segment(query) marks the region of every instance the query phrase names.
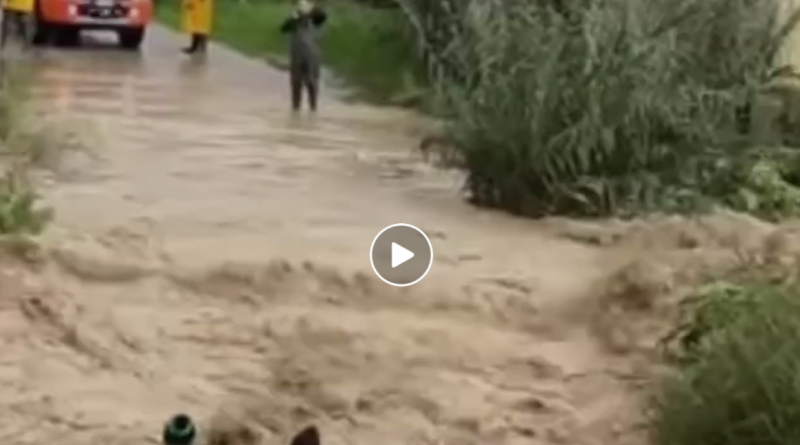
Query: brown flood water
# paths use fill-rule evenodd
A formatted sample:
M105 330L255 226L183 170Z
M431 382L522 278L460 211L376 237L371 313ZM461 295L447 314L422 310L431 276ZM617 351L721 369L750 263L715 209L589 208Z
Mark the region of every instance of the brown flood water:
M36 271L11 267L0 276L0 396L0 437L5 443L70 445L156 443L166 417L183 410L205 422L221 410L244 412L268 444L285 443L287 436L309 421L320 424L325 444L631 444L643 442L632 421L635 362L606 351L589 328L596 282L609 270L609 258L596 250L549 236L540 224L471 208L460 200L458 176L426 166L414 149L426 123L406 112L344 103L326 91L317 117L289 115L285 74L213 45L206 66L189 64L177 51L184 41L156 26L139 56L92 44L80 50L45 50L35 60L35 102L50 115L83 119L100 138L91 155L73 154L43 180L44 193L57 212L57 226L46 236L53 255ZM434 245L434 265L423 281L406 289L392 288L373 275L368 254L372 239L383 227L404 222L424 229Z

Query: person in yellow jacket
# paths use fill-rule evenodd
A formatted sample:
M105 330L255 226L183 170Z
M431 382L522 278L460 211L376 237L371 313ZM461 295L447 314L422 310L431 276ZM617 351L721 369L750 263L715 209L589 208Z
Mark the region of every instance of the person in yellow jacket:
M191 36L191 44L182 51L188 54L192 54L198 52L204 53L206 51L208 39L212 25L213 7L213 0L182 0L182 18L184 31Z
M29 31L31 24L35 0L2 0L2 9L3 17L0 26L0 47L4 47L7 41L11 26L15 27L15 33L20 40L27 46L30 40Z

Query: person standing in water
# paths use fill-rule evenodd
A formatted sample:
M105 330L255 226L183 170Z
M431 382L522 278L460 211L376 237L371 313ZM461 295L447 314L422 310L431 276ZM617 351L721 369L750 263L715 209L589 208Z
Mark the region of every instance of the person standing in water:
M290 60L289 68L292 109L297 112L301 107L303 90L305 89L308 96L309 108L313 111L317 110L320 80L320 54L317 42L317 32L327 20L327 15L323 9L307 0L298 0L296 9L292 16L286 19L280 29L285 34L290 34L289 50Z
M34 6L34 0L2 0L3 18L0 27L0 48L5 47L12 25L14 28L14 32L17 38L27 47L30 41L30 36L29 34Z
M213 0L182 0L182 16L183 30L191 36L191 44L182 51L187 54L205 53L207 49L208 39L211 31L213 11Z

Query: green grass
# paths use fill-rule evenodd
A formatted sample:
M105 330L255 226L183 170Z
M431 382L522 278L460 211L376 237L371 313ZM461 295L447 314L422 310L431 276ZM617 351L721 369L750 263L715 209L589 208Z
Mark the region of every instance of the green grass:
M687 359L677 368L677 372L664 380L654 400L652 416L654 442L660 445L790 445L800 442L800 364L800 289L796 280L787 281L752 275L729 282L720 282L699 292L695 314L688 325L692 341L683 343Z
M395 10L369 8L344 1L326 2L329 19L320 36L324 63L328 67L350 86L354 87L361 98L379 102L401 101L416 89L421 77L415 69L414 50L400 13ZM215 2L215 14L212 33L214 39L248 55L265 59L278 65L286 58L287 37L279 32L279 27L291 11L292 3L262 0L253 2L223 0ZM157 14L161 21L176 29L180 26L180 16L179 3L174 0L161 0Z

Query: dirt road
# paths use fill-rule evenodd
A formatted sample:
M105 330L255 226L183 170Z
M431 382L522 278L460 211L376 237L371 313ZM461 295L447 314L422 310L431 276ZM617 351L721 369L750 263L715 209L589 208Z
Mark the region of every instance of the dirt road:
M155 443L166 416L182 410L207 421L225 410L237 413L270 444L277 444L308 421L320 424L326 444L641 444L633 403L641 363L609 348L597 329L599 284L617 260L598 250L549 236L540 224L478 210L461 203L456 177L425 165L413 151L421 122L404 112L346 104L327 94L316 118L289 116L285 75L219 47L212 47L207 66L187 64L177 51L182 42L166 30L154 27L141 56L94 48L42 52L36 59L35 99L48 113L85 119L101 136L91 155L73 154L43 181L47 197L56 209L59 221L46 240L52 251L38 269L8 264L0 278L0 397L0 437L6 443L73 445ZM433 242L435 263L423 282L401 290L384 284L372 273L368 253L373 237L386 225L403 222L423 228Z

